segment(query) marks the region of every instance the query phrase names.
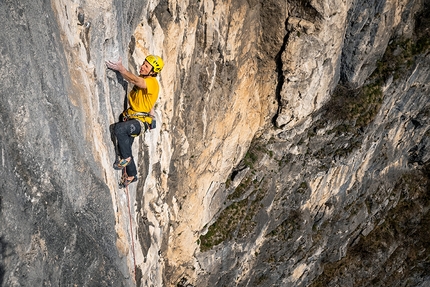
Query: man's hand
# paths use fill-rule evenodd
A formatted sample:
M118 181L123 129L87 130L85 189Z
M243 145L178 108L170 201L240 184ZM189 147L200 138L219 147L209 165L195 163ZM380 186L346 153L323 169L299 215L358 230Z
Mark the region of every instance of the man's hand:
M122 64L122 58L120 57L117 62L113 61L105 61L106 64L108 68L113 69L111 70L119 71L120 73L124 71L125 69L123 65Z
M135 75L126 69L122 64L122 59L121 57L116 61L105 61L107 67L111 69L119 72L125 80L139 87L139 88L146 89L147 87L145 79L143 77L139 77Z

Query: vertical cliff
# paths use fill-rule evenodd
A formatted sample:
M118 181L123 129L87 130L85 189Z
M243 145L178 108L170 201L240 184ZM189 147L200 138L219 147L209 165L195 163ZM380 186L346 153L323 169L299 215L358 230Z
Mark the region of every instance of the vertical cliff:
M391 0L357 1L271 0L203 1L68 1L1 1L0 11L5 26L0 33L1 124L0 263L1 286L191 286L389 286L401 280L400 286L423 286L428 280L428 223L429 157L428 151L429 83L429 1ZM126 191L118 188L119 173L111 168L115 155L109 129L123 109L130 86L118 74L105 68L104 60L121 58L133 73L149 53L162 56L166 65L160 76L160 96L155 108L158 127L135 140L134 153L139 168L139 181Z
M1 1L0 11L4 24L1 34L1 156L2 160L0 205L1 217L1 246L0 281L3 286L28 286L43 285L68 286L103 285L128 286L131 282L125 256L120 254L116 246L115 213L111 191L114 187L113 173L107 170L110 156L107 139L108 123L113 119L109 98L100 96L104 94L102 82L107 82L104 78L103 56L97 56L102 49L93 50L91 27L97 27L97 19L88 19L93 25L79 25L76 9L78 5L52 4L46 1Z

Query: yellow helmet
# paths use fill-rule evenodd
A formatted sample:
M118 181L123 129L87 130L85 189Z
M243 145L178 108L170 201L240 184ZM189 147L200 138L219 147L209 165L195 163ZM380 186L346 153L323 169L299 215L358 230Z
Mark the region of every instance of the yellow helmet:
M153 67L153 71L157 73L158 73L163 69L164 65L164 63L161 57L153 55L149 55L144 59Z

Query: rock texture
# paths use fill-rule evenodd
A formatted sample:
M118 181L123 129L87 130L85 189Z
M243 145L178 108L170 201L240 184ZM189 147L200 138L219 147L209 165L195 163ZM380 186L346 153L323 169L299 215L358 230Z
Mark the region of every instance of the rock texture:
M127 1L34 1L1 1L0 12L5 24L0 34L1 124L0 262L0 286L414 286L428 285L428 243L429 137L429 4L427 0L321 1L308 0L170 1L165 0ZM134 141L134 153L139 169L139 181L126 191L118 189L119 174L110 167L115 157L110 128L124 107L130 86L116 73L105 68L104 60L122 57L125 65L135 72L148 53L161 55L166 65L159 78L161 93L156 106L157 128Z
M101 160L108 162L108 154L95 152L99 146L105 145L101 131L106 130L107 114L99 112L97 101L92 93L96 88L94 69L91 77L87 65L92 66L91 55L86 53L85 45L88 45L85 28L77 25L78 21L74 8L69 12L65 6L51 7L48 2L36 1L2 1L0 11L4 24L1 34L1 156L2 160L0 205L1 217L1 249L0 280L2 286L93 286L99 284L107 286L128 286L131 281L125 258L116 248L115 215L111 195ZM60 20L69 22L76 30L67 38L59 23L59 17L54 8L60 8L66 15ZM85 60L79 62L83 65L76 65L72 60L73 51ZM78 52L74 45L83 47Z

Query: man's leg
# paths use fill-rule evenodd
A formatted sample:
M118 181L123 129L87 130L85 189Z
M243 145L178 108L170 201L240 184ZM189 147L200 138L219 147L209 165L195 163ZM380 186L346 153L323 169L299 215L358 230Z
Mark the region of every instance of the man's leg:
M131 161L130 162L126 167L126 172L129 177L134 176L138 175L137 174L137 169L135 164L134 159L135 158L131 157Z
M141 128L139 122L136 120L131 120L124 122L120 122L115 125L115 134L118 141L119 152L122 159L126 159L130 158L131 160L130 164L134 164L132 157L132 146L134 139L133 135L139 135Z

